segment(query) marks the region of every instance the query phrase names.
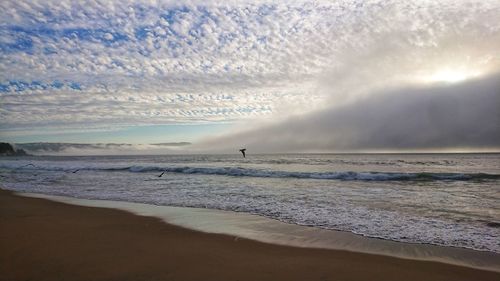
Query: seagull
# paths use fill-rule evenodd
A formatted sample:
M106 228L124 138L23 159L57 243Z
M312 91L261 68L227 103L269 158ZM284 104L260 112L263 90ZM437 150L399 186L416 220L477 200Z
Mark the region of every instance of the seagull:
M163 171L158 177L162 177L162 175L167 171Z
M25 165L24 165L16 168L12 170L12 172L16 171L20 169L22 169L29 166L32 166L36 168L36 166L34 164L30 163Z
M31 166L35 167L35 165L31 163L24 165L17 168L15 169L20 169L26 167Z
M242 154L245 159L246 157L246 153L245 155L246 148L241 149L239 150Z
M11 171L12 172L16 171L20 169L22 169L26 167L31 166L35 168L37 167L33 164L31 163L30 163L29 164L23 165L19 167L18 167ZM37 174L33 174L33 176L37 176Z

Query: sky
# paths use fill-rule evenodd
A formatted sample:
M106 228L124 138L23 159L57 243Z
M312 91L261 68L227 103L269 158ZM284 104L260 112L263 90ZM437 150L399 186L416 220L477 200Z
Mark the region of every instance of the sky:
M209 151L226 152L242 147L259 152L447 151L500 151L500 21L500 0L432 0L252 1L132 1L2 0L0 7L0 140L16 143L38 142L147 144L177 142L191 142L190 151L203 152Z

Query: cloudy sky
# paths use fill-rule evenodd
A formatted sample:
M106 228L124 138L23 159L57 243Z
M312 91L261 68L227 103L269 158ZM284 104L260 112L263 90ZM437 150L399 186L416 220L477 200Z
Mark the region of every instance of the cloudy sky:
M112 142L133 143L192 142L196 151L232 149L243 145L261 152L409 150L500 150L500 20L500 0L417 0L267 1L133 1L2 0L0 6L0 139L12 142L76 142L83 143Z

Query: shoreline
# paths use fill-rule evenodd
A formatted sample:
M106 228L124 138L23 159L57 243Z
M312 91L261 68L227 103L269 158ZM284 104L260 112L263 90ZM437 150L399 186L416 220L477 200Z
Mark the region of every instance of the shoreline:
M498 280L500 273L431 261L410 260L386 256L337 250L294 247L264 243L231 235L205 233L169 224L156 217L138 215L118 209L77 206L45 199L20 196L8 191L0 190L0 222L2 230L0 234L0 280L194 280L402 280Z
M438 262L484 270L500 272L500 254L492 252L457 247L418 243L409 243L365 236L345 231L323 229L314 227L291 224L257 215L240 212L184 207L164 206L113 200L88 199L32 193L16 193L16 195L34 198L40 198L62 203L87 207L118 209L142 216L159 218L166 223L192 230L212 234L228 235L270 244L295 247L347 251L357 253L381 255L391 257L413 260Z

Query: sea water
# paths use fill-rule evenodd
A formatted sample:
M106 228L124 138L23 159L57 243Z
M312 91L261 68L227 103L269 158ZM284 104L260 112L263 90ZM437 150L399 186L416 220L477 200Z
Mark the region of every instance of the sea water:
M192 207L225 210L255 214L292 224L347 231L366 236L413 243L424 243L467 248L500 253L500 154L321 154L249 155L245 158L236 155L198 155L61 157L49 156L6 158L0 159L0 185L9 190L92 199L116 200L170 206Z

